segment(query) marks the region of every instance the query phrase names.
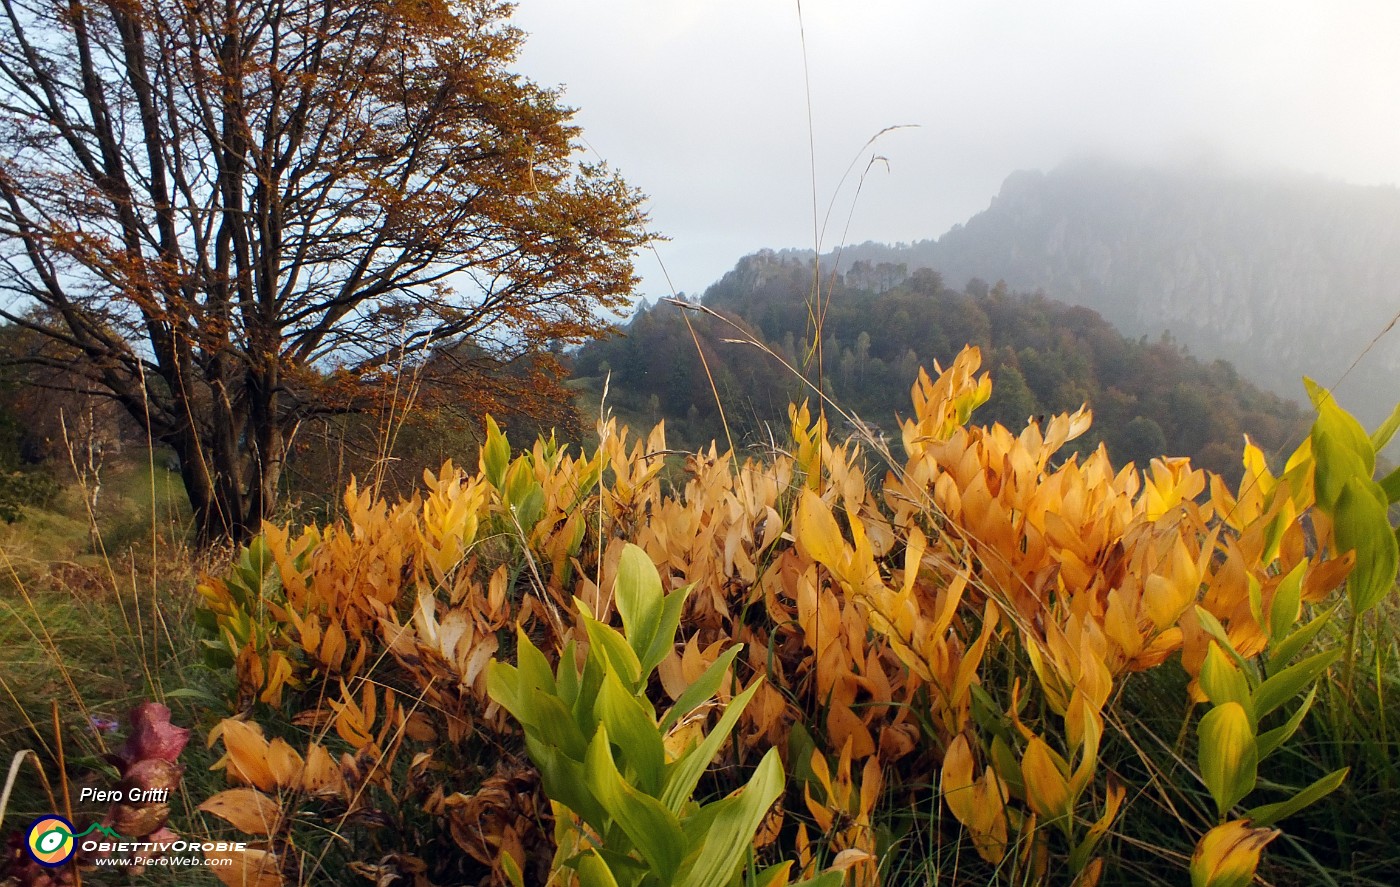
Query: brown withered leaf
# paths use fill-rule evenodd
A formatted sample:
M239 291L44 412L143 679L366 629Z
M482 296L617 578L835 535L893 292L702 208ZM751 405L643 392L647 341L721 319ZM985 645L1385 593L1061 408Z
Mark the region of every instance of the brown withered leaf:
M265 669L261 658L250 643L238 655L235 664L235 673L238 686L238 709L245 712L265 685Z
M437 733L428 717L421 712L415 712L406 719L404 729L406 736L415 741L429 743L437 742Z
M246 834L269 835L275 831L282 817L282 811L276 800L252 788L236 788L220 792L212 796L199 805L200 810L218 816Z
M528 860L525 847L549 847L548 832L541 829L541 822L549 820L536 772L522 768L489 776L474 795L454 793L443 800L454 842L470 856L493 869L493 884L506 884L500 868L502 854L509 854L521 869L525 871ZM546 853L541 859L549 859Z
M331 723L335 713L322 706L304 710L294 715L291 722L297 726L306 728L313 731L319 731Z

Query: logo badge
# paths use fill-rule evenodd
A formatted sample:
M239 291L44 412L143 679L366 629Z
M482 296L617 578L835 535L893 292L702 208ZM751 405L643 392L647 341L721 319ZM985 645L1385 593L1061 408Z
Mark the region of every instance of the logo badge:
M26 837L26 848L33 859L41 865L55 867L63 864L73 857L76 847L75 833L72 825L65 818L55 815L48 815L35 820L29 827Z

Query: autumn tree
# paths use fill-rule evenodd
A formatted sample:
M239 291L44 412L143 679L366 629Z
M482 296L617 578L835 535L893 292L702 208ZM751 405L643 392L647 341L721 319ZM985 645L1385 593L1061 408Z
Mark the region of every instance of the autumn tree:
M644 240L638 194L609 170L577 159L578 132L558 95L510 71L524 36L508 22L511 5L490 0L0 0L0 316L41 335L48 344L22 357L33 363L81 367L81 385L113 399L176 452L202 538L247 537L270 512L294 431L315 417L383 407L397 371L467 344L495 364L597 331L603 309L620 307L634 284L631 253Z

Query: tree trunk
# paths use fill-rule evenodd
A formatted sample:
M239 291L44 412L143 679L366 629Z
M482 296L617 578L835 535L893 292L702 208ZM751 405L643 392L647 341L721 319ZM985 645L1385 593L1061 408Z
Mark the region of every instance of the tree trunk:
M211 544L227 534L226 527L232 526L217 493L206 449L192 432L166 442L174 448L179 460L181 477L193 512L197 541L201 547Z
M221 445L219 441L205 441L189 436L166 442L174 448L179 458L181 475L193 512L197 542L202 547L228 540L238 544L245 543L261 531L263 521L271 517L277 505L285 448L285 431L275 422L250 435L259 442L252 447Z

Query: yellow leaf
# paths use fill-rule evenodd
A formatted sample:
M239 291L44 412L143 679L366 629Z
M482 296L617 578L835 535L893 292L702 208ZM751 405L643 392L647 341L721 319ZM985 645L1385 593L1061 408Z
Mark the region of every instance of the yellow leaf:
M1146 578L1143 599L1143 606L1158 631L1163 630L1173 625L1195 598L1195 589L1161 575L1151 575Z
M1257 446L1246 435L1246 444L1243 455L1243 463L1245 470L1245 482L1257 488L1260 494L1266 496L1271 492L1277 481L1268 469L1267 462L1262 450Z
M1252 828L1248 820L1234 820L1212 829L1198 842L1190 864L1192 887L1245 887L1252 882L1263 848L1279 834L1279 830Z
M795 534L799 549L810 558L839 573L845 561L846 547L837 523L827 506L819 496L809 490L804 490L799 504L795 522Z
M1067 817L1070 811L1071 800L1068 781L1057 765L1048 746L1037 736L1030 740L1022 760L1022 775L1027 791L1027 799L1032 809L1041 817L1052 820Z
M343 774L338 764L324 747L318 744L312 744L308 749L302 774L301 785L302 789L311 794L339 793L345 786Z
M873 812L879 797L883 783L882 772L877 758L873 756L867 759L862 774L860 792L860 808L857 814L859 818L868 821Z
M323 634L323 639L320 647L319 658L324 663L333 671L340 671L347 645L345 635L337 620L333 618L328 623Z
M855 756L863 758L875 752L875 742L869 730L858 715L845 705L833 704L828 711L827 720L828 732L833 742L849 744Z
M287 743L279 738L274 738L269 744L266 755L268 766L278 787L283 788L295 787L299 784L304 766L301 756Z
M873 855L865 850L850 848L839 852L828 867L827 871L833 871L844 872L855 865L874 859Z
M975 809L972 789L973 785L973 761L970 748L965 736L959 735L953 740L944 756L941 775L941 790L945 802L955 818L965 826L974 821Z
M275 831L281 819L280 805L272 798L253 788L234 788L217 793L200 804L198 809L222 818L244 833L258 835L270 835Z
M974 847L983 859L993 864L999 863L1005 853L1008 832L1004 805L1008 795L1008 786L989 768L980 779L974 780L971 749L964 735L960 735L953 740L945 754L941 775L941 790L943 797L954 817L968 829L973 840Z
M210 863L209 869L226 887L282 887L283 883L277 856L266 850L249 848L239 851L206 851L205 856Z
M1008 838L1008 824L1005 807L1009 794L1008 787L992 768L988 766L974 787L973 798L976 815L970 829L973 833L974 847L983 859L994 864L999 864L1005 854Z
M265 688L259 697L262 702L275 706L281 705L282 688L292 680L293 675L291 663L284 653L280 651L275 651L269 654Z
M228 765L227 772L230 779L247 783L265 791L276 790L276 780L267 762L267 742L256 725L227 718L222 724L222 736L227 752Z

